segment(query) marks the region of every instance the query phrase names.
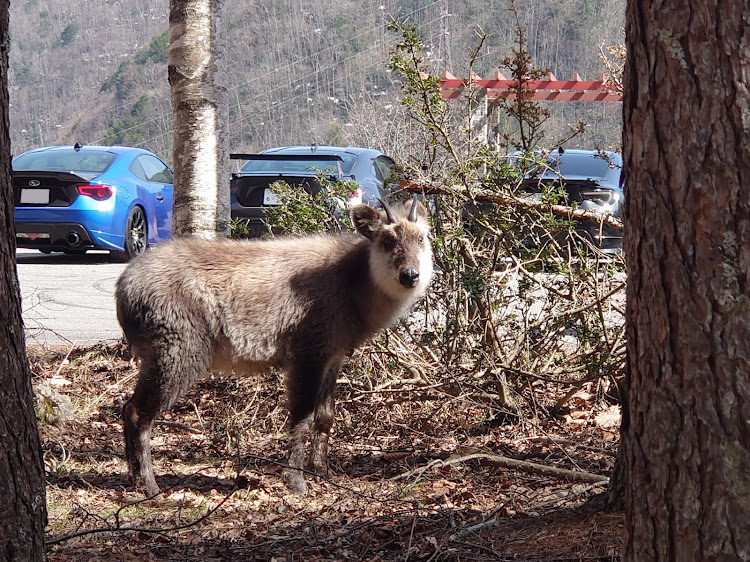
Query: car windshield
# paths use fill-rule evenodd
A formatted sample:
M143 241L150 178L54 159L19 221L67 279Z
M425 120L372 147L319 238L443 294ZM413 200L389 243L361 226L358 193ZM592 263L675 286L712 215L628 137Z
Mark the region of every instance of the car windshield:
M308 172L314 170L326 172L332 171L337 172L338 170L336 163L329 158L323 158L320 160L309 159L313 156L309 151L304 153L289 153L289 160L277 159L285 154L282 153L273 153L275 158L266 160L262 159L257 159L249 160L241 169L242 172ZM344 175L350 175L357 159L357 155L347 153L321 154L324 157L337 156L341 158L341 170ZM305 159L296 160L294 156L304 156Z
M118 155L108 151L82 150L69 149L71 150L58 150L26 153L19 156L12 161L12 167L14 171L26 170L31 171L65 171L100 174L107 170Z
M339 171L336 163L329 160L322 160L318 161L314 160L249 160L242 168L242 172L256 172L303 173L312 171L333 172Z

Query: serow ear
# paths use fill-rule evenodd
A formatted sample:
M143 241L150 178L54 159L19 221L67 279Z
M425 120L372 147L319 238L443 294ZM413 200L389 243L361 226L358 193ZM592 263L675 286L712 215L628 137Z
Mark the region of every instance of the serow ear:
M371 240L373 240L377 232L381 229L383 225L380 213L371 207L366 205L359 205L351 208L351 216L352 222L356 231Z

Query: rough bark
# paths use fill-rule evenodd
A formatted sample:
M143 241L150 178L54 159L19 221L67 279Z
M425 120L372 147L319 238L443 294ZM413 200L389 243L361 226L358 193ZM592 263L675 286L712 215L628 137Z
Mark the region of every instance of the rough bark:
M33 405L30 371L27 360L21 314L21 305L15 258L15 238L13 220L13 196L10 178L10 148L8 114L9 105L7 85L9 0L0 0L0 218L0 308L0 560L41 561L44 555L43 533L46 520L45 482L40 442Z
M750 78L750 4L745 0L689 2L682 0L629 0L627 6L627 51L624 93L624 180L627 186L625 248L628 267L627 329L629 364L629 427L622 439L630 482L626 496L626 529L625 560L750 560L750 242L750 96L747 89Z
M176 235L192 234L210 238L227 233L229 217L229 152L224 129L227 120L226 79L223 65L226 32L223 20L223 0L170 0L170 13L169 82L171 87L174 122L173 156L175 196L174 202L173 229Z

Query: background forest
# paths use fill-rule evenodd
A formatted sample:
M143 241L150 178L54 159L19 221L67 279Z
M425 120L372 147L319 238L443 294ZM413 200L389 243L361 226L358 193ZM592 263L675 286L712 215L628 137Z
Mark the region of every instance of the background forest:
M392 17L415 26L429 48L429 63L435 74L447 70L457 76L466 76L479 29L488 35L472 64L478 75L490 77L518 42L507 0L378 0L252 1L225 0L225 23L228 35L229 145L233 151L255 151L275 145L316 143L367 145L405 159L409 150L409 125L399 105L400 81L385 65L398 35L386 29ZM12 154L38 146L58 144L122 144L144 146L171 161L171 115L169 86L167 82L168 0L59 0L21 0L11 4L10 98ZM577 72L585 79L597 79L604 68L598 58L600 46L621 41L625 0L521 0L515 5L528 34L528 49L537 67L549 70L562 80ZM587 132L570 143L582 147L619 147L621 132L621 104L547 102L551 115L545 125L548 139L563 138L571 125L579 121L587 122Z

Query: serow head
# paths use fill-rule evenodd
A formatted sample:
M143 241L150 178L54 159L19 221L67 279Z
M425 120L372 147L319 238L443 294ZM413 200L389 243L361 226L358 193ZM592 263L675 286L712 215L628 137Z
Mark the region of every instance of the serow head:
M426 289L432 274L432 254L428 238L429 228L426 209L416 198L403 204L390 204L381 199L382 211L378 211L366 204L352 208L352 221L357 231L372 242L370 259L371 273L376 284L387 293L395 297L403 297L405 292L416 292L420 294Z

